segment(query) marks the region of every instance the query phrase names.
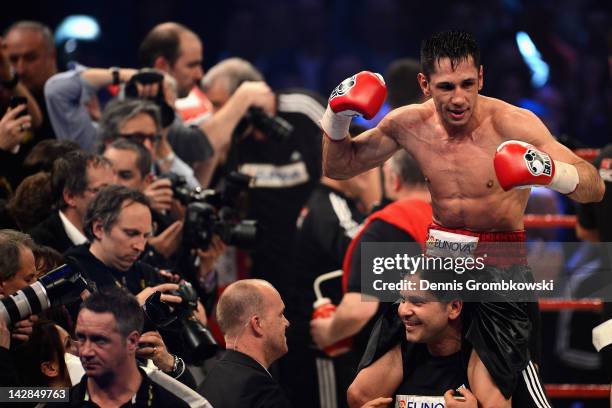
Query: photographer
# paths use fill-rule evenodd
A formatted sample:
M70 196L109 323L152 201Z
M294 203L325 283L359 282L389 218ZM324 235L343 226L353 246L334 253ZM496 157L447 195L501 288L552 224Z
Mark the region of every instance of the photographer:
M12 230L0 230L0 298L9 296L35 282L37 278L35 261L33 253L34 243L28 235ZM15 384L17 375L15 369L12 352L10 351L12 340L27 341L32 331L32 327L36 319L35 315L15 323L11 331L4 320L0 319L0 384L6 385Z
M78 246L68 251L65 255L70 264L74 264L87 275L90 280L94 282L99 290L110 287L124 287L134 294L141 305L156 291L162 292L161 301L179 304L184 299L172 293L179 289L179 285L170 282L155 268L138 260L145 248L146 243L151 234L151 213L148 200L143 193L120 186L110 186L100 192L88 207L85 219L85 233L92 244ZM186 353L181 336L174 330L168 329L163 331L164 341L172 352L182 355ZM207 323L204 309L198 301L195 315L202 325Z
M323 109L319 98L300 92L279 92L275 95L263 81L262 75L247 61L235 57L221 62L209 70L202 81L202 86L214 107L213 117L205 124L222 117L240 103L242 117L248 112L247 118L237 126L227 122L223 131L232 136L232 143L226 155L224 172L236 170L254 177L249 189L249 209L248 218L257 220L262 232L254 256L251 276L268 280L286 297L289 284L287 279L292 253L292 242L295 232L295 222L302 207L321 177L321 132L317 124Z
M154 103L158 110L155 132L146 134L162 136L154 145L152 153L157 165L164 171L172 171L187 177L192 185L206 184L212 171L210 158L213 152L207 138L199 128L184 126L174 114L174 102L176 98L175 81L170 77L149 71L145 72L124 68L87 68L80 66L74 70L61 73L52 77L45 86L45 94L50 117L59 139L66 138L76 141L84 150L94 150L98 140L98 128L87 110L86 103L101 89L108 86L126 83L125 92L126 99L137 99ZM105 118L103 116L99 128L103 138L109 137L109 131L104 129ZM114 133L113 137L118 137L116 131L126 124L114 123L111 128ZM129 133L145 132L138 128L131 128ZM123 117L126 121L131 118Z

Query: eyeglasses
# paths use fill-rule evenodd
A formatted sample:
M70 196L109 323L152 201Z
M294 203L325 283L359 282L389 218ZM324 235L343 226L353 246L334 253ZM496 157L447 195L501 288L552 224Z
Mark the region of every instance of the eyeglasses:
M139 144L144 144L145 141L148 140L153 144L158 142L162 139L160 134L151 134L140 132L132 132L134 133L119 134L119 137L124 138Z

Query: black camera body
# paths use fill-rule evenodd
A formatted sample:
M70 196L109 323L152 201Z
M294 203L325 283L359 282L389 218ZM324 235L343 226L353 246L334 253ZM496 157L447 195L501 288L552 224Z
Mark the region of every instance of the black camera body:
M189 188L183 177L171 173L163 177L170 178L174 195L182 204L187 206L183 231L183 243L187 248L207 250L214 235L218 235L225 244L236 246L247 249L252 247L256 241L258 229L256 220L243 220L238 207L240 195L248 189L251 177L240 172L232 172L226 178L221 191L205 190L198 188L193 189Z
M280 142L283 142L289 139L293 131L294 127L284 119L278 116L270 116L260 108L256 107L250 107L245 115L238 124L235 129L234 134L240 136L247 130L249 126L253 126L261 131L265 134Z
M167 304L161 301L161 292L156 292L147 298L143 307L144 312L149 321L159 328L164 328L175 322L179 323L184 342L187 347L188 359L196 364L200 364L205 360L213 356L218 351L219 347L212 334L193 314L197 309L198 295L192 285L187 281L183 281L179 285L178 291L171 293L182 298L182 302L171 307Z
M157 94L149 100L156 104L160 108L161 124L163 129L171 125L175 119L175 112L166 101L163 90L163 84L164 76L156 70L149 68L142 68L139 72L133 75L125 85L124 94L126 98L132 98L136 99L140 98L137 88L137 84L145 85L158 84L159 88Z

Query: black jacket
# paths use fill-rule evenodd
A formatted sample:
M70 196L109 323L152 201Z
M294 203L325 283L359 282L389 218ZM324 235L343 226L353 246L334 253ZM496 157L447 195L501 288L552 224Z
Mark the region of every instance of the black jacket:
M213 367L202 385L198 388L198 392L202 395L216 408L240 408L244 407L255 408L287 408L291 406L276 380L256 361L245 354L231 350L227 350L224 355Z
M58 211L54 211L52 214L31 230L28 232L37 244L51 247L62 253L73 247L74 245L67 235L60 217Z

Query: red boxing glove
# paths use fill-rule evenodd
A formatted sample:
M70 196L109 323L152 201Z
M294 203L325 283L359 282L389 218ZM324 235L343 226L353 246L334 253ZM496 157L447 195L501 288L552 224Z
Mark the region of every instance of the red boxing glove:
M383 105L387 92L384 80L380 74L365 71L359 73L343 81L339 86L335 88L330 97L327 109L322 119L321 124L324 131L332 140L337 141L344 139L347 135L351 120L353 116L362 115L367 119L373 118Z
M549 155L538 150L530 144L516 140L511 140L503 143L497 148L494 159L494 166L497 178L502 188L507 191L513 188L527 188L539 185L545 186L565 194L570 194L577 188L579 177L575 166L567 163L552 160Z

